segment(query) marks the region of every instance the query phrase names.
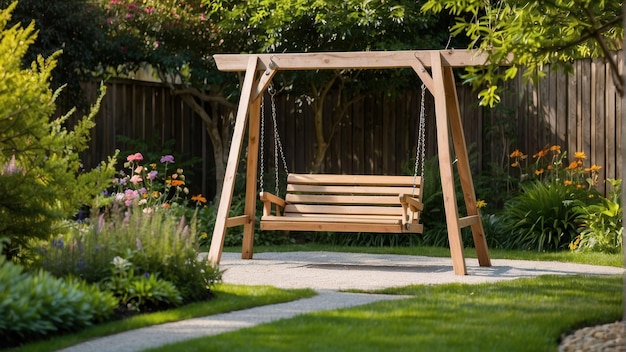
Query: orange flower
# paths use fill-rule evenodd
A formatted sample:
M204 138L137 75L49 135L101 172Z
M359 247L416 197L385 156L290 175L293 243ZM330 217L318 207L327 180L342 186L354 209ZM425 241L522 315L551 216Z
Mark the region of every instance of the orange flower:
M526 156L519 150L519 149L515 149L510 155L510 158L522 158Z
M546 150L545 148L544 150L542 150L533 155L533 158L541 158L546 156L548 152L547 148Z
M577 168L578 168L579 164L577 161L572 161L574 162L571 162L567 168L569 170L573 170Z
M592 165L590 168L591 171L594 172L598 172L600 171L602 167L597 165Z
M199 194L191 197L191 200L194 201L204 203L206 203L207 199L200 194Z
M185 182L181 180L172 180L171 183L172 186L175 187L181 186L185 184Z
M586 154L583 152L575 152L574 157L579 160L583 160L587 158Z
M571 185L574 183L570 180L565 180L564 183L566 185Z
M518 162L515 162L511 164L511 167L515 167L513 168L518 167L520 166Z
M547 168L548 170L552 170L553 169L553 165L548 165Z
M552 151L556 154L560 154L561 152L561 147L558 145L554 145L550 147L550 151Z
M535 171L536 176L537 175L540 175L544 173L544 169L542 168L540 169Z
M168 209L171 207L169 203L163 203L162 206L163 208Z

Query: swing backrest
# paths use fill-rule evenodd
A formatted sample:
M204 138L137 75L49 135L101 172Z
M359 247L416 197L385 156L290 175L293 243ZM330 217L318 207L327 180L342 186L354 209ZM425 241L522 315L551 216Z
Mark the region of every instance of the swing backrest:
M421 200L421 177L417 176L342 175L315 174L288 174L284 216L339 216L343 215L360 216L367 218L395 218L403 215L403 210L399 200L399 194L407 194Z

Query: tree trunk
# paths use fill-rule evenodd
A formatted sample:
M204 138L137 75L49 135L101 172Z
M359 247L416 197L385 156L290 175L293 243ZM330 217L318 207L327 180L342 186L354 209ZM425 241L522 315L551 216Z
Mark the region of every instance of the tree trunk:
M218 123L216 123L216 118L212 118L202 106L196 101L195 97L198 93L191 94L186 92L181 94L179 90L179 94L184 102L197 114L199 115L205 124L206 129L213 148L213 153L215 164L216 193L213 199L214 204L218 204L221 194L221 185L223 184L225 176L227 155L228 151L226 150L224 141L227 141L229 137L229 121L226 117L222 119L222 124L227 126L224 128L220 128ZM211 104L213 107L212 111L213 116L217 116L218 112L215 104Z

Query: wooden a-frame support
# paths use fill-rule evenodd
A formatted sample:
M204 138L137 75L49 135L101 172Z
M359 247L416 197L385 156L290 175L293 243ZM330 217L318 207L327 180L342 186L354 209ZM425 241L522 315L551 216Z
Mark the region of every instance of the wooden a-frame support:
M452 262L455 274L460 275L467 274L460 229L470 225L480 267L491 265L480 214L477 208L474 188L462 125L453 71L454 67L476 66L484 64L486 56L474 51L433 50L427 51L416 51L301 53L277 54L223 54L213 55L218 67L221 71L246 71L244 79L220 201L208 259L215 264L220 263L227 228L244 225L244 233L242 249L242 259L252 259L256 208L261 96L278 70L359 69L413 68L434 97L436 118L439 163ZM248 138L245 205L243 215L229 217L237 168L242 149L247 126ZM456 163L468 216L459 217L453 174L453 155L456 156Z

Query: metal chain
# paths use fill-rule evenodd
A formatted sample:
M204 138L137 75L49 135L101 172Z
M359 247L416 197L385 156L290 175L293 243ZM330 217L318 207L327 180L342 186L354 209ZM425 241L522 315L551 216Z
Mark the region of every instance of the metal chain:
M278 170L279 166L279 162L278 155L280 154L286 176L289 173L285 157L283 150L282 143L279 136L277 124L277 116L276 112L275 97L276 91L271 84L268 89L271 99L272 118L274 133L274 149L275 171L275 194L279 196L279 174Z
M421 170L422 183L423 185L424 179L425 151L426 147L425 142L426 125L425 110L425 94L426 88L424 84L422 84L421 89L420 114L419 119L418 132L418 142L416 148L416 154L414 170L413 194L414 196L417 180L418 171L421 165Z
M260 128L260 173L259 184L260 192L264 192L264 171L265 167L264 156L265 119L264 102L264 98L263 95L261 99Z

